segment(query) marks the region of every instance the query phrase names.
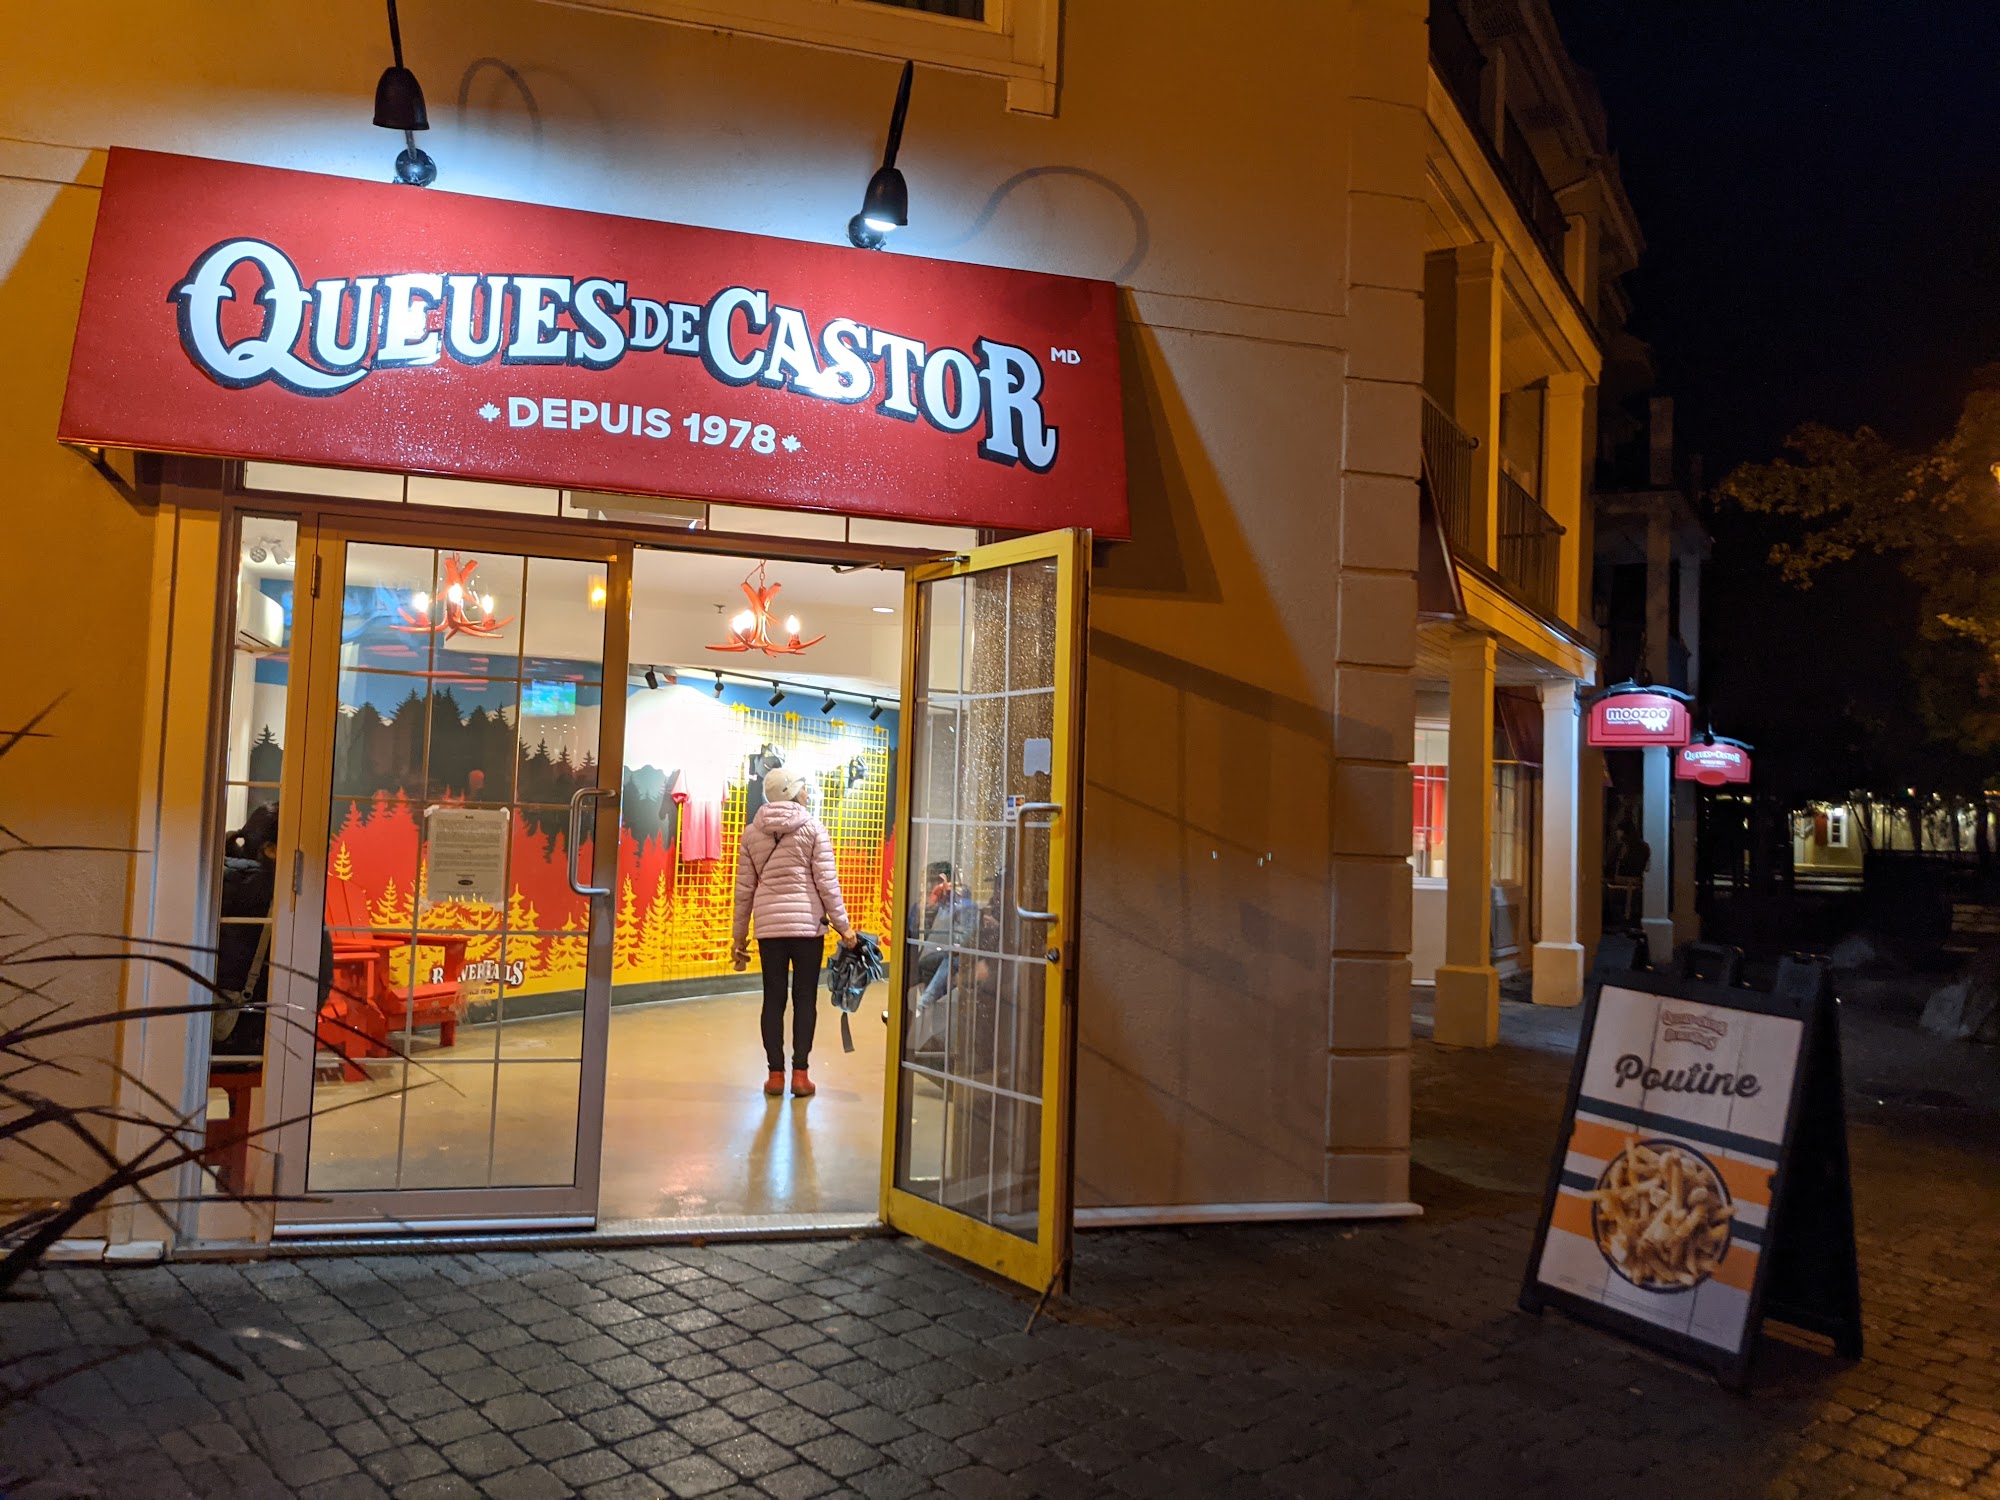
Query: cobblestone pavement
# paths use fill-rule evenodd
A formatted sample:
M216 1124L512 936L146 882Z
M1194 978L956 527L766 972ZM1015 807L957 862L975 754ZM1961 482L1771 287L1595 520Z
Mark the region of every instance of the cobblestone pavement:
M577 1253L428 1255L50 1273L39 1301L0 1308L11 1402L0 1416L0 1490L11 1500L74 1496L496 1497L1041 1495L1398 1497L1563 1496L2000 1496L2000 1130L1987 1118L1866 1116L1853 1125L1869 1354L1853 1367L1791 1342L1768 1342L1748 1397L1553 1314L1535 1319L1513 1310L1568 1060L1541 1042L1464 1054L1417 1044L1415 1222L1088 1234L1079 1245L1075 1292L1026 1331L1030 1301L895 1239Z

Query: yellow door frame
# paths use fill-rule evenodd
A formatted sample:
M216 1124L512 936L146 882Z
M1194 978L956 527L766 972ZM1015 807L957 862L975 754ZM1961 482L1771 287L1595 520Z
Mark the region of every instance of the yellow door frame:
M1040 1291L1058 1288L1068 1277L1073 1214L1072 1133L1081 797L1082 689L1091 533L1067 529L1006 541L906 569L901 733L898 748L899 801L892 903L891 995L884 1107L881 1214L885 1223L973 1264ZM1054 972L1045 995L1037 1238L1030 1241L897 1187L903 1070L901 1051L908 994L903 982L911 885L911 820L915 795L914 746L924 730L917 681L920 642L927 625L924 585L1038 561L1054 562L1058 573L1054 712L1050 801L1060 808L1047 822L1022 827L1046 830L1052 844L1049 870L1047 943ZM1016 870L1025 862L1016 848Z

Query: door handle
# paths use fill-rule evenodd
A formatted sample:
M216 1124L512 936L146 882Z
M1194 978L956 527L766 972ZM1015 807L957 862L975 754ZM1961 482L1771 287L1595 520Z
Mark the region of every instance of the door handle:
M1061 815L1063 810L1060 804L1048 802L1022 802L1014 808L1015 837L1014 902L1017 918L1030 921L1047 922L1060 921L1058 912L1029 910L1024 903L1026 818L1029 813L1047 813L1052 819ZM1046 828L1052 825L1045 823L1037 826Z
M611 896L611 889L583 885L579 867L583 822L583 809L588 802L595 811L595 804L605 793L603 788L585 787L575 792L570 800L567 864L568 881L573 893L586 897Z

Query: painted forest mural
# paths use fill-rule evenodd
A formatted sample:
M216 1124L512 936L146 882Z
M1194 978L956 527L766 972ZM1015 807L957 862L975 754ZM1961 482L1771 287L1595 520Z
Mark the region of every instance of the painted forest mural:
M498 994L555 995L583 988L589 905L568 886L568 802L574 790L597 782L596 760L548 743L548 727L594 743L600 689L578 685L575 722L547 727L517 713L515 682L393 678L402 694L385 710L365 701L343 703L336 738L326 917L335 937L410 935L386 959L391 984L432 984L458 981L467 1001L488 1002ZM613 944L614 985L658 987L629 998L663 997L727 974L736 845L758 793L750 784L775 757L815 775L815 808L833 837L844 892L857 925L881 934L888 926L895 721L778 712L734 689L720 702L699 694L704 754L734 770L720 786L721 858L688 858L677 837L687 824L673 793L685 761L674 743L623 769ZM512 803L506 909L460 900L429 901L421 829L429 806Z

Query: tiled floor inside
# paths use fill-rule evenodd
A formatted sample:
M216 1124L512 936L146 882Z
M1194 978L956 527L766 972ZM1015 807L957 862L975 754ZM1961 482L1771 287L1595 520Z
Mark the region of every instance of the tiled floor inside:
M865 1004L850 1022L856 1051L842 1052L837 1014L822 1004L811 1066L818 1093L810 1099L766 1099L757 995L739 994L613 1008L609 1044L599 1222L772 1215L872 1213L878 1207L886 1031L880 1003ZM463 1186L489 1172L495 1185L565 1182L574 1154L581 1026L576 1016L554 1016L495 1026L463 1026L451 1049L420 1043L413 1052L408 1087L400 1086L401 1065L381 1066L368 1081L319 1083L309 1184L316 1191L393 1185L401 1139L402 1186Z

